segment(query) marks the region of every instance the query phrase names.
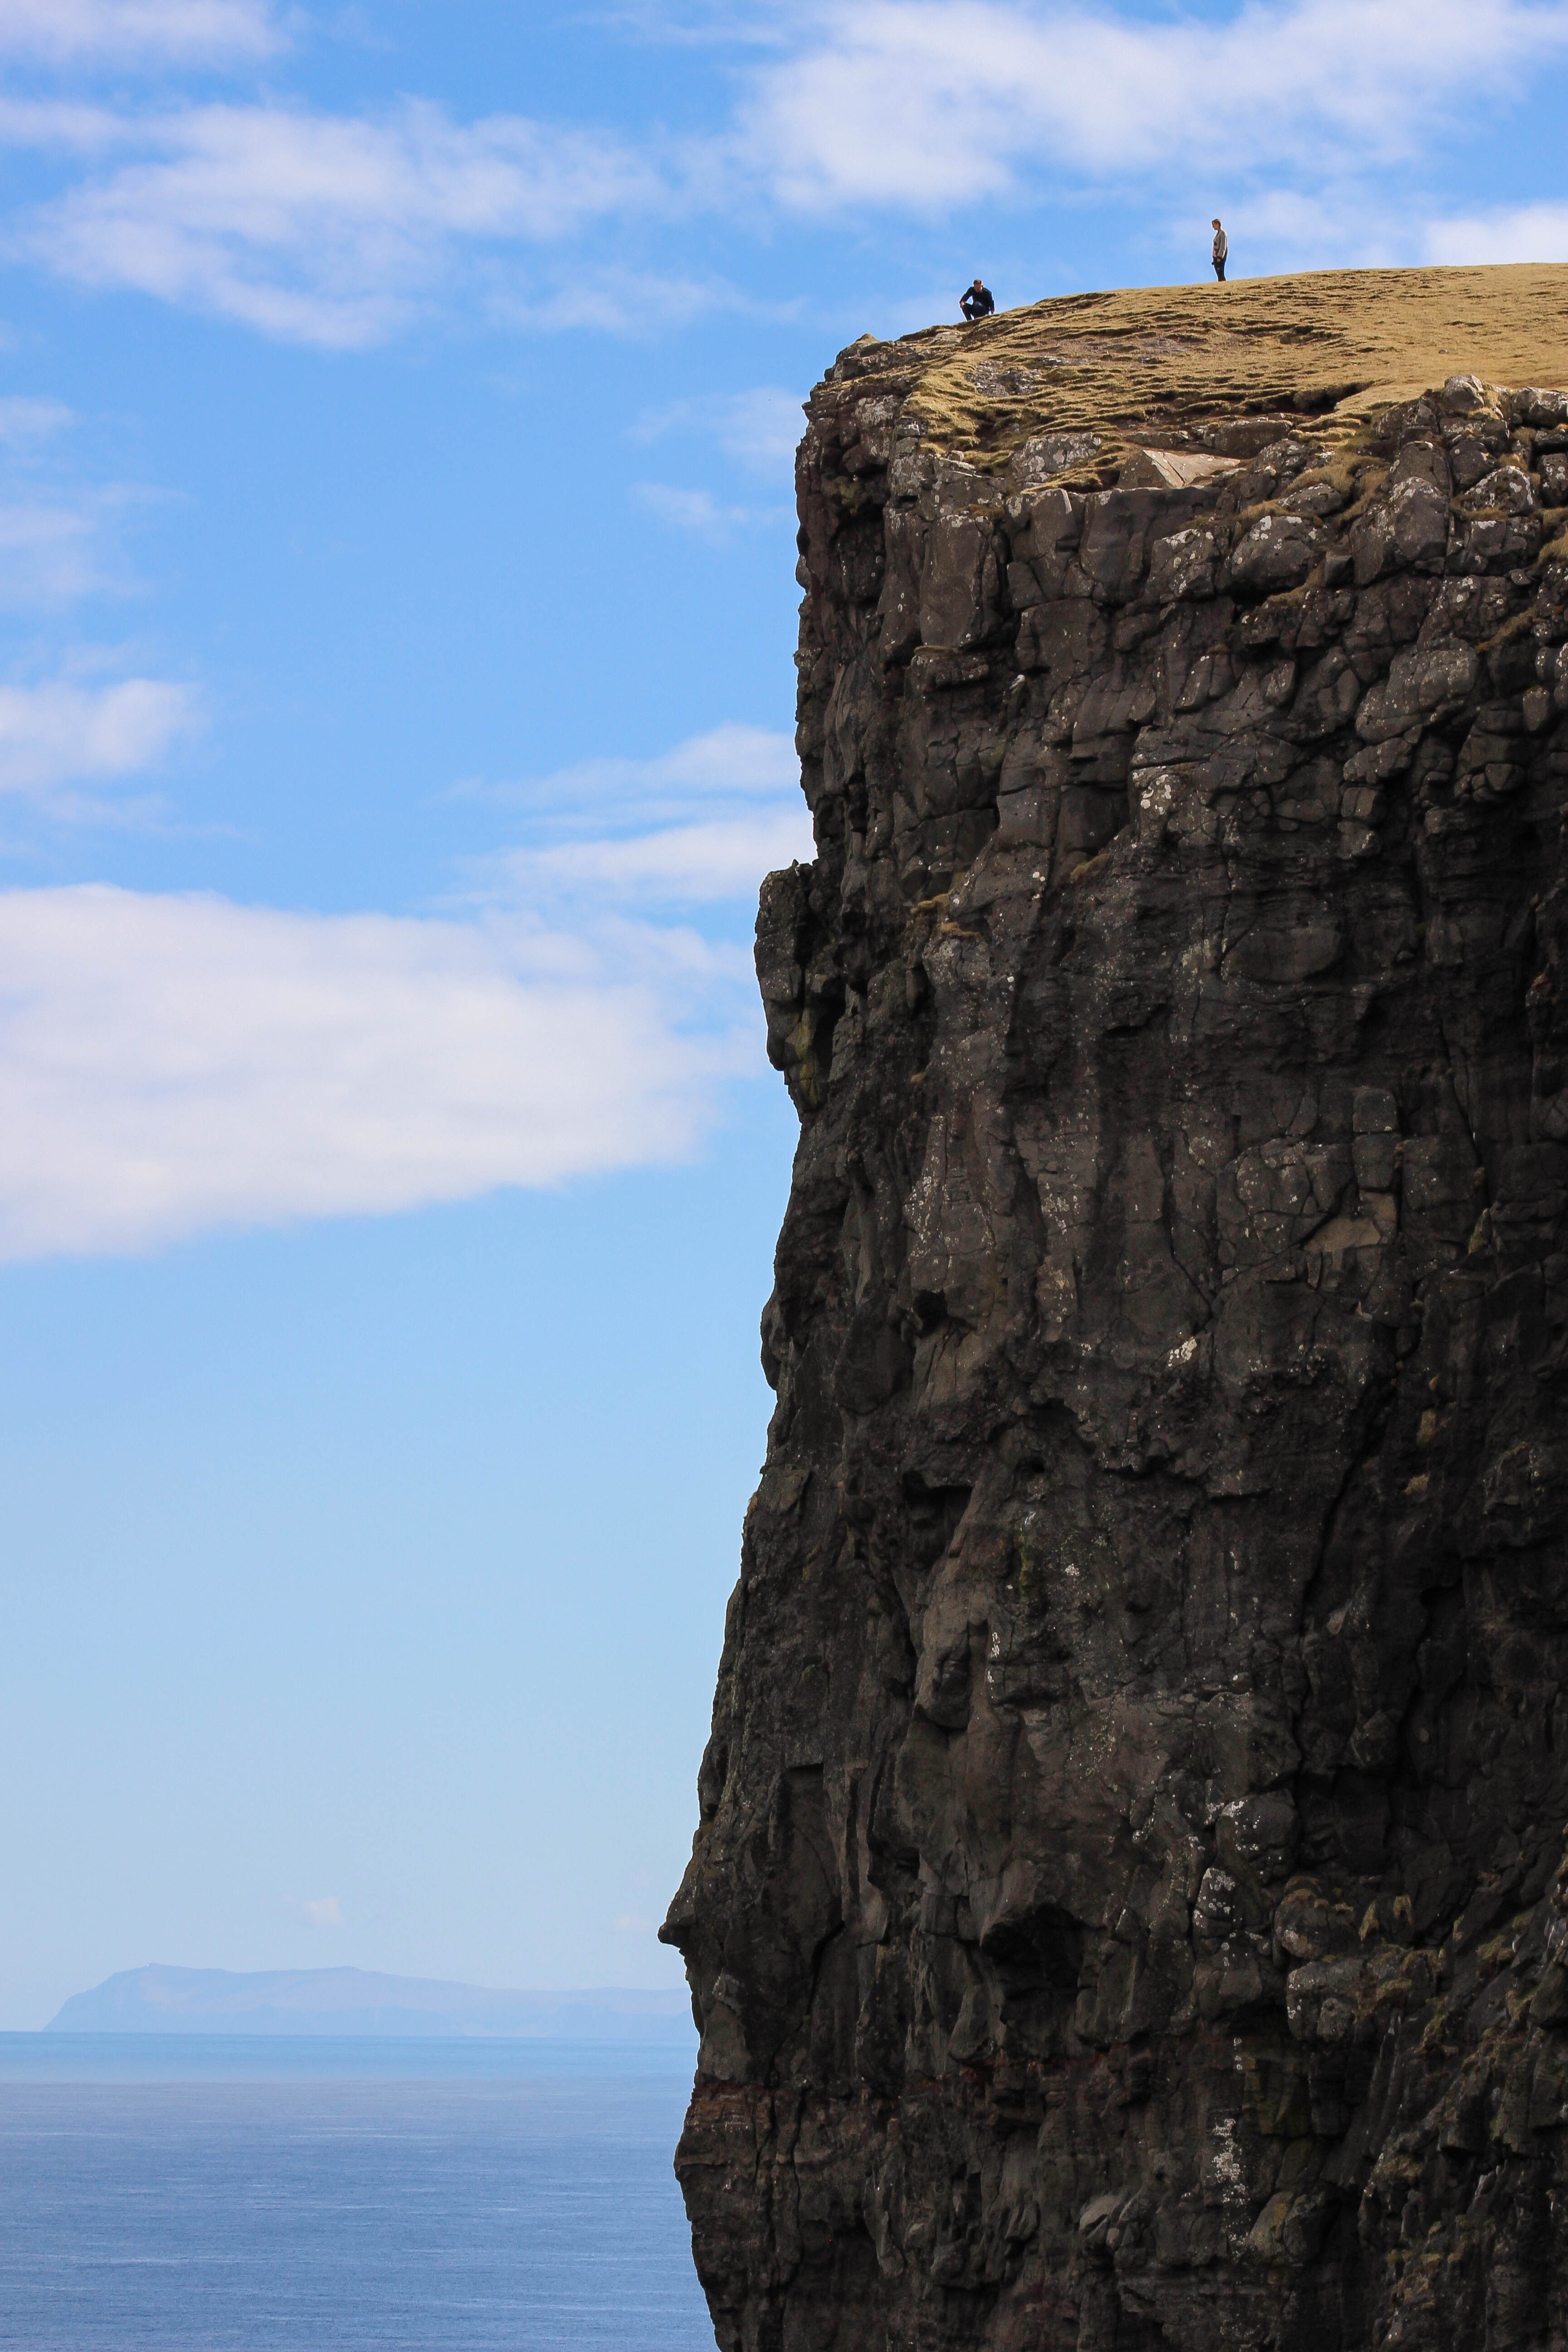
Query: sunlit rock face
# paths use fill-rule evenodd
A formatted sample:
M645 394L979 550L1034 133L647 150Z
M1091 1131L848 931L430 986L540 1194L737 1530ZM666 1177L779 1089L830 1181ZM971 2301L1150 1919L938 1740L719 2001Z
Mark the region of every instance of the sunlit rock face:
M1220 400L1009 442L1002 337L992 446L944 448L920 396L930 347L856 345L813 396L801 457L800 744L819 855L764 886L757 943L771 1052L800 1110L801 1138L763 1340L777 1405L728 1620L693 1859L664 1932L685 1954L703 2043L678 2168L724 2352L1025 2351L1560 2347L1568 2338L1568 1894L1559 1877L1568 1811L1568 398L1458 378L1418 399L1248 414Z

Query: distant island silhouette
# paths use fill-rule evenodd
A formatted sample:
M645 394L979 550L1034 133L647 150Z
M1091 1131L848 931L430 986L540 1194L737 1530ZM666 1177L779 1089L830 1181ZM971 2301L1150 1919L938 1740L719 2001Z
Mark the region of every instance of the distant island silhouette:
M113 1974L97 1987L68 1998L45 2030L51 2032L195 2034L462 2036L678 2043L696 2040L686 1990L598 1989L578 1991L500 1990L435 1979L404 1978L351 1968L248 1972L152 1965Z

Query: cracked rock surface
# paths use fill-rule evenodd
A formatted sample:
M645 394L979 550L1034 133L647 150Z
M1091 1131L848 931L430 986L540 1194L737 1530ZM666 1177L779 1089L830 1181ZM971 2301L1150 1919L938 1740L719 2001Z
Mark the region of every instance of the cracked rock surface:
M1026 412L1008 437L1005 342L993 340L990 444L953 452L921 415L920 350L858 344L812 397L801 457L800 746L819 854L764 885L757 943L771 1052L800 1110L801 1138L763 1340L777 1404L728 1619L692 1861L663 1932L684 1954L703 2041L678 2168L723 2352L1152 2351L1558 2351L1568 2343L1568 396L1463 375L1411 400L1307 415L1189 408L1043 440Z

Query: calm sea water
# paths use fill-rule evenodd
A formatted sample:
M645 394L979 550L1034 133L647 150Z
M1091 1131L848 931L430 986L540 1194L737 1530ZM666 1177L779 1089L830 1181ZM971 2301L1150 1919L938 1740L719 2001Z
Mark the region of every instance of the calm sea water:
M712 2341L670 2160L690 2083L690 2053L637 2046L0 2035L0 2346L77 2352L710 2352Z

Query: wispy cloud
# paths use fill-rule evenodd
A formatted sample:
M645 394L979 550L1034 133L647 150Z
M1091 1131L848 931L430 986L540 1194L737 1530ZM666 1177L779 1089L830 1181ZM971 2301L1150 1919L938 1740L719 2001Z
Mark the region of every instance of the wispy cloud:
M306 1924L316 1928L342 1928L345 1924L341 1900L336 1895L304 1901L300 1907Z
M652 482L634 484L631 494L636 503L667 525L715 544L722 544L738 530L794 520L791 509L783 506L763 508L720 502L707 488L688 488Z
M591 264L570 273L565 282L547 291L521 296L505 283L496 289L489 303L492 315L519 328L556 332L584 330L636 338L668 331L710 313L744 307L736 289L721 279L696 279L651 270Z
M125 819L146 812L95 790L154 770L203 721L200 697L191 685L134 673L134 656L78 642L47 647L36 641L0 679L0 795L29 798L55 819ZM93 597L124 597L137 587L120 541L129 512L147 503L147 494L122 484L97 485L84 478L74 447L65 446L79 421L63 403L47 396L15 394L0 397L0 611L25 616L30 633L47 628L50 618Z
M73 423L72 412L62 402L47 397L10 395L0 398L0 446L10 451L30 451L53 441Z
M136 586L122 544L125 526L132 516L153 502L147 491L129 483L92 480L74 446L79 420L65 404L47 396L11 394L0 398L0 610L35 614L52 612L97 594L124 595Z
M1435 263L1476 265L1517 262L1562 262L1568 259L1568 204L1542 203L1431 222L1426 232L1426 257Z
M144 144L148 135L148 116L132 109L117 109L79 99L42 99L36 96L0 95L0 146L73 157L96 157Z
M735 61L707 123L675 139L650 124L628 134L505 113L466 122L423 100L372 116L274 101L153 108L13 95L0 101L0 142L56 152L68 179L60 194L9 224L8 249L81 286L127 289L235 320L271 337L342 349L373 345L454 300L525 327L649 334L746 299L733 285L648 260L648 233L707 213L766 226L777 214L847 215L887 207L926 217L1003 194L1026 203L1070 184L1165 193L1205 179L1320 190L1431 156L1443 135L1525 98L1531 78L1568 58L1568 0L1430 0L1414 40L1406 0L1257 0L1201 18L1026 0L868 0L852 12L809 0L774 9L703 10L684 30L733 44ZM280 40L279 17L248 0L16 0L0 16L18 49L53 39L61 58L114 55L114 43L259 56ZM759 452L774 437L766 411L748 420ZM689 509L695 529L723 527Z
M0 685L0 792L53 799L63 786L98 783L142 775L161 762L175 741L200 725L199 699L190 687L140 677L96 686L58 678L31 685Z
M813 854L810 822L799 788L798 759L789 736L752 727L716 728L648 761L600 759L525 782L461 789L517 806L529 817L529 839L474 863L468 869L476 892L485 901L537 906L626 906L640 911L729 902L750 906L766 872Z
M526 807L538 815L565 817L591 811L594 822L692 814L739 796L797 794L800 764L790 735L745 724L722 724L647 759L602 755L543 775L489 785L468 781L454 789L459 796L489 798Z
M489 868L496 882L504 877L519 897L542 891L552 897L590 895L642 904L753 898L763 877L771 870L812 855L811 829L804 806L773 814L668 826L640 835L605 837L501 853Z
M0 607L12 611L37 612L58 609L101 593L123 593L132 582L119 541L119 528L128 508L141 502L135 492L115 488L104 489L79 485L23 486L14 477L0 477Z
M615 25L650 43L689 47L742 45L773 48L787 47L801 24L817 13L811 0L611 0L595 12L600 21Z
M1431 0L1415 38L1406 0L1254 0L1226 18L1163 20L1105 9L997 4L997 0L872 0L855 10L802 10L795 54L758 65L737 126L746 154L783 204L804 212L884 203L927 214L1065 171L1127 182L1178 176L1196 164L1231 176L1258 167L1309 166L1316 176L1426 150L1448 119L1523 95L1527 77L1568 51L1568 10L1557 0Z
M752 1058L752 1019L739 1020L739 978L689 933L606 932L599 942L528 925L367 916L321 916L98 887L0 894L0 1258L144 1250L203 1229L405 1209L509 1186L534 1187L689 1155L712 1115L717 1081Z
M0 604L11 610L35 611L69 604L104 584L99 514L91 501L68 504L35 498L7 498L0 491Z
M228 316L277 338L349 349L377 342L403 326L451 272L465 247L555 244L594 220L647 201L656 178L652 164L606 136L504 116L460 126L437 106L412 102L381 121L279 107L197 107L124 124L144 157L73 188L13 226L12 247L82 286L134 289L171 302Z
M282 46L283 35L273 11L259 0L5 0L0 9L0 56L50 64L85 64L89 67L247 62L269 57Z
M675 435L694 433L714 441L726 456L758 478L785 482L792 478L795 447L801 437L803 401L798 394L772 385L756 387L735 394L686 400L644 415L631 430L632 439L647 445Z

